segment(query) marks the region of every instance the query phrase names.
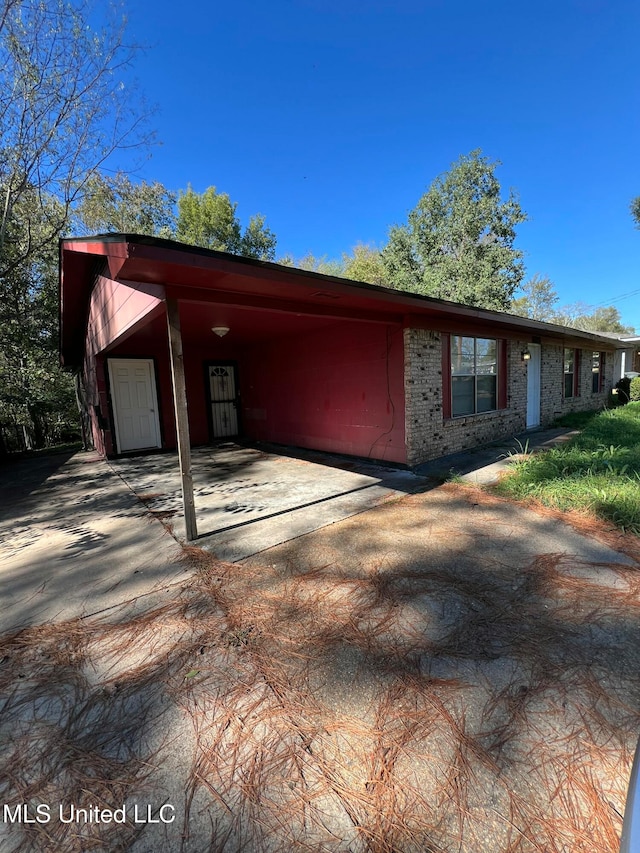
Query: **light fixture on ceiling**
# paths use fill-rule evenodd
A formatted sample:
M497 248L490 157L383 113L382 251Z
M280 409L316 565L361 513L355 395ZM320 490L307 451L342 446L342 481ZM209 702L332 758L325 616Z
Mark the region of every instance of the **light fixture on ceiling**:
M524 351L523 351L521 355L522 361L527 361L531 360L531 354L529 350L528 349Z
M211 329L215 334L221 338L225 336L230 330L228 326L216 326Z

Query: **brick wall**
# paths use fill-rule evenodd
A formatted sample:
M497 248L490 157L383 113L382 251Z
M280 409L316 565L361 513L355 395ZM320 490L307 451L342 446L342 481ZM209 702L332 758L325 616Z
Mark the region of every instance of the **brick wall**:
M544 344L542 348L541 383L541 408L542 424L546 425L565 414L578 411L598 410L605 405L613 384L614 353L606 353L605 359L603 392L592 394L592 358L593 348L581 349L578 384L578 396L564 398L564 345Z
M439 332L405 328L405 427L407 447L407 463L411 466L452 453L518 434L526 430L527 384L527 364L522 361L521 354L528 346L528 341L510 340L506 341L507 381L506 408L500 411L444 420L442 400L442 338ZM545 426L561 415L571 411L595 409L603 406L612 383L613 367L613 354L607 357L605 367L605 390L598 394L591 394L591 349L583 351L580 368L580 396L564 401L563 346L543 344L541 350L541 425Z
M507 341L508 380L507 385L507 408L500 411L444 420L442 402L442 343L440 333L425 330L405 329L405 373L406 407L405 424L408 464L412 465L486 443L498 438L516 434L525 428L526 396L526 366L521 360L521 353L527 344L517 341Z

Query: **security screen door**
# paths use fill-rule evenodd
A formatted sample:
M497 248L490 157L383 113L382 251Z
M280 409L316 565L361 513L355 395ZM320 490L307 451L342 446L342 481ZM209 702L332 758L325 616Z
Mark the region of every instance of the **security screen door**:
M238 411L237 406L238 402L236 369L234 365L226 364L211 364L209 368L209 386L211 406L212 428L214 438L220 438L238 435Z

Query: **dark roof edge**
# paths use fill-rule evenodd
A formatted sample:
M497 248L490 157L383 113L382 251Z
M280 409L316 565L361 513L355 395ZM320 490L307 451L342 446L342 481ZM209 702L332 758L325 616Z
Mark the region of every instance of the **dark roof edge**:
M130 233L111 233L83 236L60 238L60 252L66 244L91 241L106 243L130 243L189 253L194 255L227 261L232 260L240 265L251 268L285 272L290 275L316 279L323 282L386 294L421 303L427 303L436 308L460 315L472 315L479 319L496 320L504 325L510 325L531 331L566 337L568 332L573 337L615 345L619 348L624 348L624 341L594 332L587 331L531 319L496 310L476 307L424 295L303 269L191 245L170 239Z

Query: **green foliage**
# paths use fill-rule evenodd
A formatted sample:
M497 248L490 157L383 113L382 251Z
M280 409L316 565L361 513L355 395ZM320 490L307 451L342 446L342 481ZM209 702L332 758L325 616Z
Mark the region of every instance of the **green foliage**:
M257 214L251 217L242 237L240 244L240 254L244 256L265 260L274 260L275 256L276 236L266 225L265 217L261 214Z
M274 260L275 254L276 236L266 225L264 217L259 214L252 217L243 233L236 213L237 203L232 202L227 193L218 193L213 185L201 194L197 193L189 186L186 192L180 194L178 200L177 239L186 243L211 249L263 260Z
M634 333L634 328L623 324L619 310L613 306L603 307L592 307L580 302L555 308L559 298L552 281L546 276L536 274L521 287L522 296L514 300L509 309L510 313L536 320L548 322L593 332Z
M553 423L553 427L559 427L575 429L583 429L600 413L592 411L588 411L586 412L576 412L568 413L557 419Z
M72 378L58 369L58 302L57 241L69 225L71 212L98 170L120 150L146 146L150 137L143 132L147 112L142 98L124 78L137 50L125 41L125 23L113 6L91 7L83 0L4 0L0 12L0 422L23 430L37 448L60 439L77 421Z
M343 253L341 258L329 258L325 255L318 257L310 253L296 260L293 256L288 255L278 259L278 263L300 269L383 286L386 286L385 271L381 253L375 246L359 243L354 246L349 253Z
M339 277L344 277L344 263L339 259L331 259L326 256L317 257L310 252L301 258L296 259L290 254L278 259L278 263L285 266L289 266L294 268Z
M62 372L58 365L58 288L57 247L51 246L46 251L42 249L29 265L21 264L0 279L0 423L22 428L32 445L37 448L54 443L78 428L78 416L72 377ZM31 221L35 227L37 223L34 217Z
M547 505L563 510L574 509L587 511L640 535L640 404L633 403L613 411L605 411L590 419L583 432L566 445L534 455L515 464L513 473L502 480L496 488L500 494L518 499L534 498Z
M387 284L386 272L381 252L373 246L360 243L355 245L349 254L344 253L342 257L343 275L347 278L357 281L383 286Z
M509 309L510 313L540 321L554 322L555 312L554 306L559 300L554 284L549 277L537 273L521 287L523 295L513 301Z
M513 191L505 201L501 200L501 188L495 174L498 163L491 161L476 150L458 160L447 173L437 178L409 215L407 224L393 227L382 257L389 286L481 307L504 310L509 308L513 294L523 277L522 252L514 248L515 227L527 219Z
M95 234L112 232L137 234L170 238L175 234L176 224L175 212L176 196L158 182L150 183L143 182L135 183L124 173L118 172L112 177L96 174L86 182L82 200L74 212L72 227L75 233Z
M620 404L627 404L630 400L630 385L631 381L630 378L625 376L618 381L614 387L618 391L617 396Z
M634 377L630 383L630 392L629 397L632 402L640 402L640 377Z
M630 204L630 208L632 216L635 221L637 228L640 228L640 196L633 198Z
M633 327L623 325L619 309L612 306L604 307L593 307L581 302L565 305L554 312L549 322L584 330L596 332L600 331L622 334L632 334L634 331Z

